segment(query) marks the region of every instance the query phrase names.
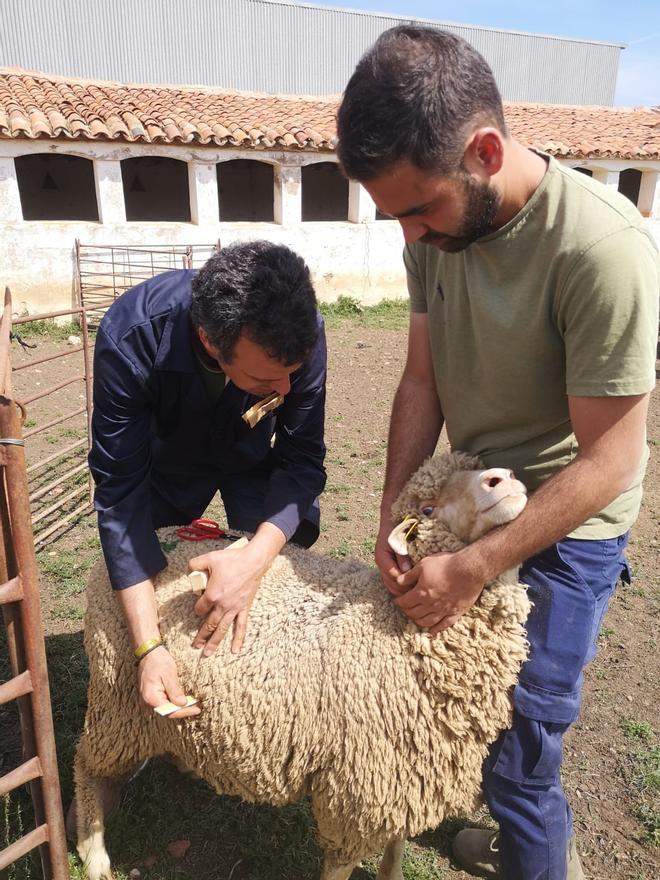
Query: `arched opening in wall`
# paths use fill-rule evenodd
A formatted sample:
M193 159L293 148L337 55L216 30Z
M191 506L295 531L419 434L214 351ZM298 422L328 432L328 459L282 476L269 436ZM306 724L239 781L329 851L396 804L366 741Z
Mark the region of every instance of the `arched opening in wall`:
M127 221L190 222L191 218L187 164L181 160L156 156L133 157L121 161L121 168Z
M219 163L216 165L217 174L220 220L227 222L274 222L274 188L273 165L259 161L238 159Z
M629 199L634 205L638 204L642 173L636 169L625 169L620 173L618 190Z
M575 170L587 176L592 177L594 172L590 169L582 167L576 167Z
M333 162L323 162L302 166L302 221L348 221L348 199L349 187L348 180L342 175L338 164Z
M95 188L93 162L89 159L63 154L32 154L14 158L23 219L29 221L65 220L98 221L99 217Z

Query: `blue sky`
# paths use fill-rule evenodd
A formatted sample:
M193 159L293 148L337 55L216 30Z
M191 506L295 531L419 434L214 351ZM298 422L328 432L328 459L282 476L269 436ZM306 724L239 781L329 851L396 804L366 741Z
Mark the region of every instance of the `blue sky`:
M660 0L524 0L410 0L335 0L329 3L318 0L300 0L301 3L350 8L448 21L626 44L627 48L621 52L615 104L628 106L641 105L660 106Z

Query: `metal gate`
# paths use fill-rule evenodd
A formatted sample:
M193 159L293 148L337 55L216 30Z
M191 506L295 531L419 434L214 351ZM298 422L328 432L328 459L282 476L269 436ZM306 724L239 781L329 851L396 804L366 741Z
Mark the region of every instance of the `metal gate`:
M78 291L81 305L88 308L88 316L92 324L98 323L103 312L102 304L115 299L129 288L155 275L172 270L198 268L220 248L220 241L212 244L147 246L117 245L90 245L75 241Z
M69 877L68 861L51 708L36 561L31 527L23 437L21 431L24 409L12 396L10 356L11 298L6 290L4 310L0 324L0 566L0 600L6 631L12 678L0 685L0 704L17 699L23 747L23 763L0 778L0 796L29 783L33 802L36 827L0 851L0 871L39 846L45 880L64 880Z

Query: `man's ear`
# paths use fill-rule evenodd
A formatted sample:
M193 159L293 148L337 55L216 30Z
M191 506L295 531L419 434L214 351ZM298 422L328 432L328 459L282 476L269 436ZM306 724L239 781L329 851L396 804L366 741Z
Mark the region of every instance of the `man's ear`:
M501 132L493 127L482 127L473 132L467 143L464 155L463 164L467 171L481 177L491 177L498 173L502 167L504 160L504 138Z

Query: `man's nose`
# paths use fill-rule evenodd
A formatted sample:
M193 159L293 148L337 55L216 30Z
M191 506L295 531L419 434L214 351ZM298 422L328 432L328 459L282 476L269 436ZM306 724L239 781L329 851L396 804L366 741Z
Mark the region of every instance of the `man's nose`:
M287 375L281 379L273 382L273 390L284 396L289 392L291 386L290 381L290 377Z
M423 237L429 230L426 225L412 219L400 218L399 220L404 236L405 243L414 243Z

